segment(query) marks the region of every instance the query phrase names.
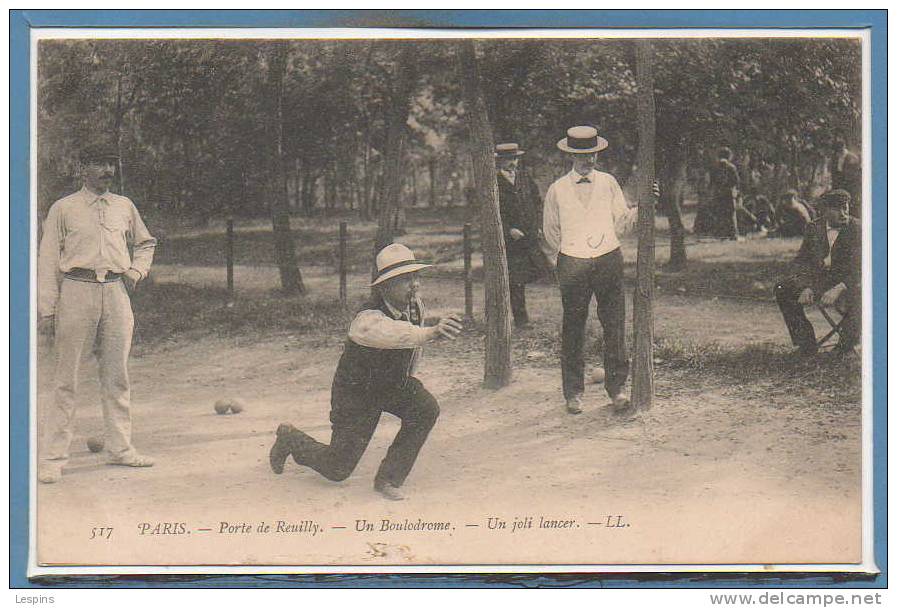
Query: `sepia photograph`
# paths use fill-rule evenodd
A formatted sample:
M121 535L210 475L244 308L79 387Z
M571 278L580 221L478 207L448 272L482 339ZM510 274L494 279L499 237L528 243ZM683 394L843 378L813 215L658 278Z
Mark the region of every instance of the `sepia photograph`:
M32 31L32 448L30 575L130 571L356 572L523 571L590 572L716 568L732 572L875 572L871 525L872 339L869 32L861 30L233 30L53 29Z

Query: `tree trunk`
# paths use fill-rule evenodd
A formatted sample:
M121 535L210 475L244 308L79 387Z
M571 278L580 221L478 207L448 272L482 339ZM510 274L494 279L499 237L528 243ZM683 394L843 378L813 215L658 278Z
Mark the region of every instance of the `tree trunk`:
M655 108L653 86L651 42L646 40L636 40L636 76L638 89L637 98L639 142L638 147L639 166L638 187L638 243L636 287L633 299L633 315L635 355L633 369L632 402L637 407L645 409L652 407L654 392L653 348L654 325L653 306L655 248L654 237L654 199L652 188L654 175Z
M401 193L403 181L403 163L405 143L407 136L407 125L414 86L417 78L417 52L413 45L407 44L399 51L393 75L393 93L388 117L386 146L383 173L383 185L379 199L378 231L373 245L372 276L377 272L373 259L381 249L393 242L395 222L401 203Z
M275 257L279 269L283 293L288 294L305 294L306 290L297 264L294 241L290 225L289 206L287 192L287 170L283 150L283 112L284 80L286 71L287 42L274 42L268 54L268 82L270 90L271 109L269 122L274 144L272 152L273 184L270 206L274 239Z
M431 157L428 161L429 189L429 207L433 209L436 205L436 159Z
M687 264L687 256L685 244L685 230L681 213L687 177L688 159L683 147L677 147L679 153L669 153L664 156L668 159L673 158L665 166L662 195L663 206L666 210L670 229L670 257L667 269L676 272L684 270Z
M468 129L474 178L473 196L477 200L481 215L481 239L483 250L485 277L485 306L486 326L484 386L488 388L500 388L509 384L512 376L511 353L511 329L509 288L506 253L499 208L495 165L494 161L492 132L482 94L474 41L468 40L463 42L459 50L461 74L464 86L465 117Z
M118 158L117 166L119 187L119 193L125 196L126 190L125 176L123 169L123 160L122 147L123 131L124 111L122 95L123 79L123 73L119 72L117 80L116 95L115 123L114 127Z

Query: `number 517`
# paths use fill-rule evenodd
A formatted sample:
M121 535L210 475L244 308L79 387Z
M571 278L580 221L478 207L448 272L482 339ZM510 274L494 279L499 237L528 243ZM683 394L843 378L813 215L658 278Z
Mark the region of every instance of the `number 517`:
M113 527L92 527L91 532L90 539L110 539L113 531Z

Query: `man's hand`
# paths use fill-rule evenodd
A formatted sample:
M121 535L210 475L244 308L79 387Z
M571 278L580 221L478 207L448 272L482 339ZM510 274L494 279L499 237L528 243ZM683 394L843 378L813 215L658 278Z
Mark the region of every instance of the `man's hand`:
M39 335L52 336L55 332L55 315L47 315L39 318L37 322L37 331Z
M659 184L659 182L655 180L653 183L652 192L655 198L659 199L661 195Z
M805 306L814 303L814 294L812 288L805 288L800 294L798 298L798 303Z
M823 306L832 306L840 297L847 287L842 283L841 283L824 292L820 300L820 304Z
M459 335L463 328L461 318L457 315L451 314L443 318L442 317L434 328L436 337L442 337L453 340Z
M512 239L516 241L517 240L525 236L525 234L520 230L516 228L512 228L508 231Z
M133 292L136 287L137 283L141 280L142 276L139 272L133 269L129 269L123 273L122 278L128 291L129 292Z

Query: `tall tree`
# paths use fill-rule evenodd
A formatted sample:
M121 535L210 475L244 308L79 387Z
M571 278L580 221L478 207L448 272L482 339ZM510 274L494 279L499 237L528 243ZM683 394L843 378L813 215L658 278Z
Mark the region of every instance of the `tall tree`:
M639 138L638 143L638 243L636 287L633 299L634 354L632 401L638 407L646 409L652 407L654 392L653 346L654 327L653 306L655 248L654 237L654 197L653 193L654 171L655 111L652 64L651 42L647 40L636 40L636 64L638 123Z
M408 128L407 124L417 75L417 54L419 50L414 43L404 42L398 52L393 74L393 90L392 101L388 116L383 185L381 192L377 234L374 245L374 253L393 242L396 226L396 217L401 209L401 195L403 180L404 151Z
M288 179L283 142L284 117L283 113L284 83L287 67L288 42L283 41L270 42L266 55L271 108L269 119L273 144L272 156L273 184L270 207L273 227L275 255L280 274L282 289L285 294L303 294L307 292L296 259L294 242L290 224L288 193L287 188Z
M481 88L475 41L467 40L460 45L460 73L463 80L464 96L474 179L474 197L480 210L485 277L485 302L486 324L484 384L487 388L501 388L510 383L512 375L510 338L511 334L509 287L506 252L499 209L492 130Z

